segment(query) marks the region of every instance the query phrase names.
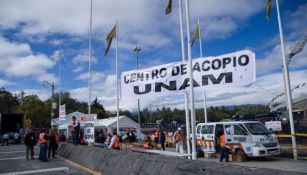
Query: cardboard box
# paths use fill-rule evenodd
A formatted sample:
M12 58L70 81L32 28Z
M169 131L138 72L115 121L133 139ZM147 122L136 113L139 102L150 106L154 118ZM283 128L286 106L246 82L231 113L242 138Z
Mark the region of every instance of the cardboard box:
M246 162L246 156L243 154L233 154L232 157L232 161L235 162Z
M216 153L204 153L204 158L209 158L207 159L212 158L216 158Z

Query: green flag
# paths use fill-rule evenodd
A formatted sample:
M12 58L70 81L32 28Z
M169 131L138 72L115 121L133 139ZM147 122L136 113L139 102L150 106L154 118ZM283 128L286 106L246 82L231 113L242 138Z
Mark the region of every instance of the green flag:
M106 44L107 46L105 52L105 56L106 56L110 48L113 38L117 37L116 36L116 24L112 29L108 35L106 39Z
M267 5L266 14L266 18L268 22L270 19L271 8L272 4L272 0L268 0Z
M168 3L167 8L166 6L165 14L168 14L172 12L172 0L169 0Z
M192 47L195 41L196 40L200 38L199 28L198 24L197 24L194 34L192 41L191 46Z

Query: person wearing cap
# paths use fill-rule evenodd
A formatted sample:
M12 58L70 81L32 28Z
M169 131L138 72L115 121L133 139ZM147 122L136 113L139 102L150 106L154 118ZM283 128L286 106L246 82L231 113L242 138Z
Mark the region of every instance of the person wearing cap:
M176 152L181 153L183 153L183 137L184 139L181 127L178 127L177 131L174 133L173 138L174 141L176 145Z

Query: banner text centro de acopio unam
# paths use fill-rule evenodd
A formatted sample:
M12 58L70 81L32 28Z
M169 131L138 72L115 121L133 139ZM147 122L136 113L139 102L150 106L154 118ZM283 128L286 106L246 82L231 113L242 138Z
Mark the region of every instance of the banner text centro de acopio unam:
M256 81L255 54L248 50L244 50L215 57L209 57L193 59L193 68L194 90L201 90L205 88L249 86ZM123 72L121 76L121 98L126 99L161 96L179 95L181 91L186 91L189 89L190 83L188 72L188 64L180 62L175 62L149 68Z

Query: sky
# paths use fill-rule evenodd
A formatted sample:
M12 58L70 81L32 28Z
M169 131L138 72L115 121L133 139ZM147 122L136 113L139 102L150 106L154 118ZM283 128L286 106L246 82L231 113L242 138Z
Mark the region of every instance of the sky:
M87 102L88 98L88 79L90 4L90 0L26 0L0 0L0 87L3 87L13 93L19 93L23 91L28 95L37 94L43 101L51 97L51 88L43 85L43 81L54 82L56 86L55 92L59 92L59 54L61 58L61 91L70 92L71 96L77 100ZM266 0L190 0L190 20L192 37L199 17L200 22L203 56L216 56L247 49L256 53L256 82L248 87L221 88L206 90L207 106L254 104L262 104L267 105L272 98L284 91L282 71L282 61L275 0L272 7L270 22L266 20ZM180 27L179 22L178 1L173 1L173 10L171 14L165 15L165 8L168 0L93 0L92 35L92 99L97 98L104 106L106 110L112 111L116 110L115 46L113 42L108 55L104 56L106 45L104 40L118 19L119 72L134 70L136 66L136 53L132 51L136 45L140 45L141 49L139 53L139 68L147 68L163 64L180 61L181 57ZM307 34L307 2L303 0L280 0L280 7L286 50L287 53L291 45ZM291 86L300 85L307 81L307 48L295 56L289 66ZM157 97L141 100L141 109L146 108L152 109L164 106L175 108L184 108L184 99L182 95L177 96ZM137 107L137 100L120 100L120 108L135 111ZM195 92L196 108L202 107L203 103L201 92ZM293 98L307 92L307 85L293 91ZM200 58L199 46L196 42L193 47L192 58ZM186 42L186 23L184 17L184 30ZM280 101L285 101L281 96Z

